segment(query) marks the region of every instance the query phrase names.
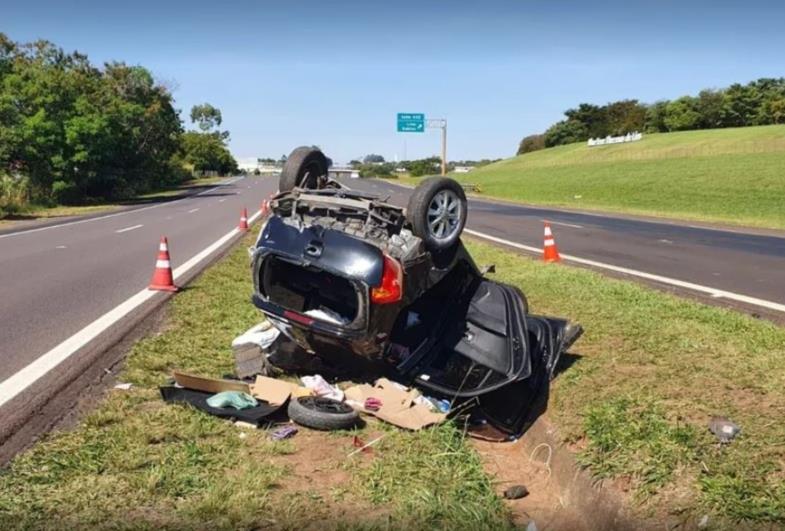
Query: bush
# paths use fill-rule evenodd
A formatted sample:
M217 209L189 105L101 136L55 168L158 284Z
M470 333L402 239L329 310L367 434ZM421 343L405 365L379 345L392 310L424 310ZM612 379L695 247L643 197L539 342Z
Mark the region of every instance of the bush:
M541 134L536 134L527 136L520 142L518 150L516 155L519 155L543 149L545 148L545 135Z
M16 178L5 175L0 175L0 218L4 217L9 214L17 212L27 205L29 201L30 191L29 182L27 178Z
M60 204L71 205L79 203L82 195L77 186L73 183L58 180L53 183L52 188L52 195L56 203Z

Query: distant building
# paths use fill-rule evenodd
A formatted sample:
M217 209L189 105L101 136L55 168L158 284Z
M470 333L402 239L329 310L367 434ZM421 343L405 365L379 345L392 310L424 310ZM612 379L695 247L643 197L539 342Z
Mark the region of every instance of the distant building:
M328 172L328 176L331 178L338 178L342 177L347 178L360 178L359 170L349 167L331 167Z
M473 166L455 166L453 171L455 172L453 173L467 173L471 172L474 168Z
M281 171L281 166L264 162L263 162L258 158L244 158L242 159L238 159L238 167L243 171L250 173L257 173L265 175L278 175Z

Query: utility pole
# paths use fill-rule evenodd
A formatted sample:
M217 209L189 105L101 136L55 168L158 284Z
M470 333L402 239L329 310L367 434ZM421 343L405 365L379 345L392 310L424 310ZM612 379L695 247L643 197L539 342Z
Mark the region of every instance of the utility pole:
M447 119L427 119L427 128L439 128L442 130L441 139L441 175L445 176L447 172Z

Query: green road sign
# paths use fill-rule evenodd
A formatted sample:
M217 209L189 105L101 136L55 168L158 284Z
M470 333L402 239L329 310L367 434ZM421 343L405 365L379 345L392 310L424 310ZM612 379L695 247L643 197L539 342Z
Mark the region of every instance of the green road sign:
M397 132L406 132L423 133L425 129L425 115L422 113L397 113Z

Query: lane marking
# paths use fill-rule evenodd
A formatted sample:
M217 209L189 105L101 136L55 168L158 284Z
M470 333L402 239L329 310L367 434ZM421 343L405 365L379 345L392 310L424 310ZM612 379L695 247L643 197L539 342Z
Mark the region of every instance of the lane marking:
M193 213L199 210L199 208L196 208L189 210L188 213Z
M0 383L0 407L7 403L95 338L150 299L159 292L149 290L145 288L132 296L95 320L11 376ZM173 271L173 275L176 280L186 274L199 263L225 244L239 233L245 232L235 228L198 253ZM260 216L262 212L258 211L248 219L250 225Z
M690 290L706 294L715 298L723 298L771 310L785 312L785 304L778 303L724 290L636 270L560 253L562 259L584 265L616 272ZM536 253L542 253L544 249L518 243L466 228L464 231L472 235L512 247Z
M552 221L546 220L542 220L543 222L547 222L551 224L552 225L556 225L574 228L581 229L584 227L581 225L573 224L562 222Z
M143 224L140 224L129 227L128 227L114 231L117 233L122 233L134 230L140 228L144 226Z
M227 198L223 198L221 199L217 202L221 203L227 200L225 199Z
M145 211L164 206L171 205L211 192L215 190L230 185L242 177L239 177L225 182L207 190L172 201L165 202L137 209L129 210L87 219L75 220L70 222L31 229L0 235L0 239L22 235L58 228L96 221Z
M65 249L68 247L64 245L60 245L55 248L57 249Z

